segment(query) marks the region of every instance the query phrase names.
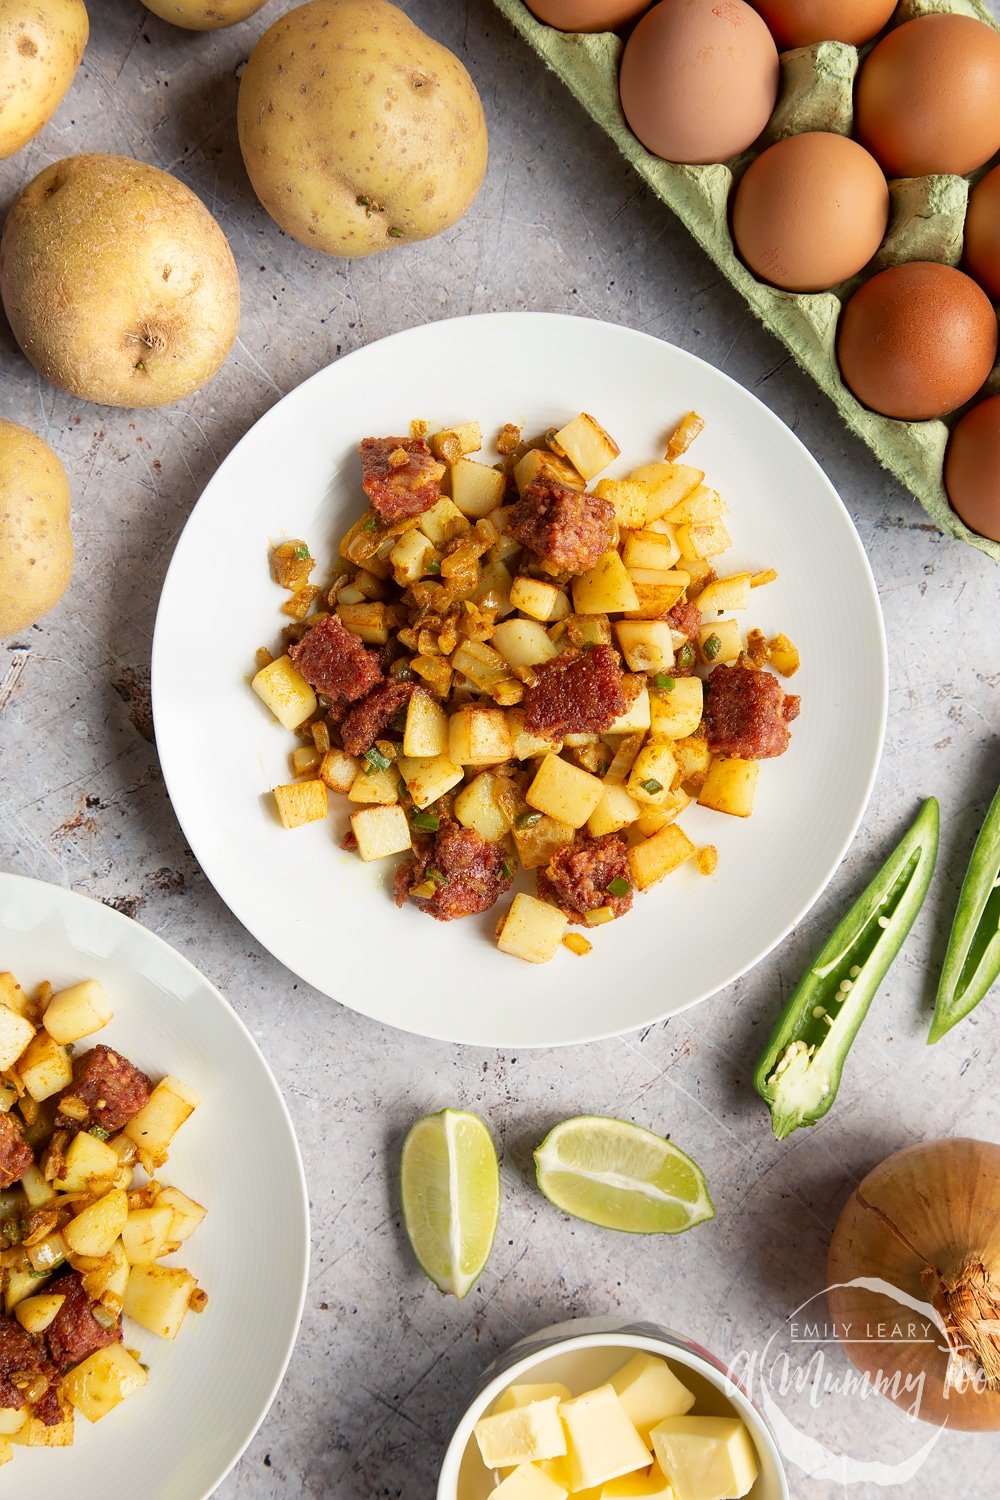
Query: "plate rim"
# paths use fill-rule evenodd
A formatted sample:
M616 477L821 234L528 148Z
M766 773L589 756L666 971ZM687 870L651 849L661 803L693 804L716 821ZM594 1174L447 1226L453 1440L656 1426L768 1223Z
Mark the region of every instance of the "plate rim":
M538 1049L585 1045L625 1035L683 1013L711 999L754 970L795 930L824 894L853 843L866 813L883 757L889 705L888 642L877 583L854 519L837 489L813 453L781 417L731 375L688 349L629 325L572 313L510 309L451 316L414 324L369 341L325 364L283 395L245 431L205 483L175 541L157 605L151 652L151 699L155 733L158 737L158 701L165 645L165 606L182 543L207 495L235 461L237 452L250 436L277 419L275 414L307 387L346 362L372 357L372 352L406 341L418 341L429 328L532 322L554 331L560 326L588 324L622 339L660 346L731 387L792 444L838 510L865 584L878 628L873 663L879 710L878 728L856 816L829 863L821 883L784 926L746 965L709 991L701 991L670 1010L623 1030L598 1025L582 1034L548 1040L528 1040L496 1030L474 1040L458 1038L432 1026L406 1026L384 1019L374 1007L333 995L287 963L226 899L199 853L198 842L180 813L171 785L172 773L161 759L164 784L173 814L203 873L229 912L282 968L326 998L395 1031L457 1046Z
M101 913L99 920L112 928L142 934L138 940L167 955L168 961L177 964L213 995L257 1057L277 1104L291 1147L295 1165L300 1219L302 1266L294 1320L277 1372L263 1406L254 1417L248 1431L240 1434L238 1450L214 1476L207 1487L191 1491L191 1500L209 1500L242 1458L268 1416L284 1380L301 1331L311 1264L311 1223L308 1184L297 1134L282 1091L262 1050L235 1008L197 965L150 928L87 893L12 871L0 870L0 918L5 908L6 892L11 889L29 892L28 898L73 906L82 904ZM164 982L163 988L169 991L172 986Z

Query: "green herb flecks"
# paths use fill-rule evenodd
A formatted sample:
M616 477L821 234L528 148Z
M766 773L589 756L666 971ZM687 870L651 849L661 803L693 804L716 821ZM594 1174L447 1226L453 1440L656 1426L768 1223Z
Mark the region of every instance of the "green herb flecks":
M377 771L383 771L388 770L392 762L374 746L365 752L363 758L366 763L365 768L365 774L372 774Z
M630 882L622 877L615 877L608 884L606 889L609 894L615 897L622 898L627 896L632 891L632 886Z
M713 632L703 641L701 649L706 661L713 662L717 657L722 647L722 642L719 636Z
M663 791L663 784L655 778L649 778L641 782L642 788L651 795L655 795Z
M438 814L430 810L415 810L412 816L412 825L421 832L437 832L440 828L440 818Z

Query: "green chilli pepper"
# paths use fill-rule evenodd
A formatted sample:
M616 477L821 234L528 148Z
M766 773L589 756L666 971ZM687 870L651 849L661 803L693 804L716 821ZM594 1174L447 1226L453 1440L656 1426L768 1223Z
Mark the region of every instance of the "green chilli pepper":
M928 1040L932 1044L942 1037L983 999L1000 974L1000 792L999 788L994 797L973 849L958 901L936 996L934 1013Z
M927 798L914 822L826 943L788 1001L755 1073L754 1087L769 1106L775 1138L783 1139L800 1126L814 1124L828 1112L836 1096L845 1059L882 980L905 939L926 895L936 860L939 819L938 801Z

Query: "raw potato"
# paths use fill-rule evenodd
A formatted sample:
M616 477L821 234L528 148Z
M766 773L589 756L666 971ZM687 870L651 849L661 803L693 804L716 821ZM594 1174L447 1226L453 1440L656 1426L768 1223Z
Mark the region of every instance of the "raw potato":
M70 491L67 476L57 456L46 443L25 427L0 419L0 638L6 638L32 625L58 602L70 582L74 556L70 520Z
M456 222L470 207L484 176L487 154L486 125L480 98L465 68L452 53L417 28L402 11L382 0L311 0L278 19L255 46L240 84L237 121L241 148L251 183L265 209L285 231L311 248L342 256L362 256L436 235Z
M199 389L222 365L235 339L239 320L239 278L230 247L218 224L195 194L177 179L143 162L111 154L72 156L49 165L25 187L11 209L0 242L0 294L17 343L36 369L54 384L78 397L112 406L153 407L177 401Z
M181 28L198 31L214 30L230 26L250 17L260 10L268 0L143 0L143 4L151 13Z
M9 157L29 141L51 118L71 84L82 59L89 34L88 16L83 0L0 0L0 157Z

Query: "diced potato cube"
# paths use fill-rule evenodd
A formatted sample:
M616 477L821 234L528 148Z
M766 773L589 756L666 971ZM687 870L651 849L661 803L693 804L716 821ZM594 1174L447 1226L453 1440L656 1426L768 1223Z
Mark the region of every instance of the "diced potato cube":
M627 791L636 801L643 804L662 805L668 800L674 782L678 775L678 769L670 745L664 742L650 742L642 749L634 762L626 784Z
M640 603L634 586L617 550L611 549L603 555L592 569L573 578L571 586L574 609L581 614L611 614L637 609Z
M576 1491L604 1484L620 1475L649 1467L650 1454L627 1415L613 1386L606 1384L560 1404L559 1410L567 1435L567 1467L571 1490Z
M346 795L350 792L351 787L360 770L360 763L357 758L340 749L332 747L325 753L319 768L319 779L331 790Z
M701 678L693 676L673 678L673 688L653 691L650 696L651 720L651 733L658 738L677 739L694 734L700 725L703 713L703 684Z
M44 1030L39 1030L20 1055L16 1069L29 1096L39 1103L66 1088L72 1081L72 1058L67 1048L61 1046Z
M75 1409L91 1422L97 1422L121 1402L148 1382L148 1373L120 1342L95 1351L63 1377L63 1391Z
M443 496L431 507L420 515L418 519L419 530L437 547L441 547L458 536L465 534L469 528L469 522L452 500Z
M641 529L645 524L649 491L645 484L634 479L621 480L601 479L595 487L595 495L609 501L614 507L616 521L621 531Z
M173 1137L200 1102L199 1097L175 1076L169 1075L158 1083L144 1106L125 1126L123 1133L136 1147L145 1167L145 1159L152 1160L156 1166L166 1160L169 1147Z
M17 1431L10 1435L8 1441L15 1444L31 1447L71 1447L74 1439L73 1409L61 1394L58 1399L62 1420L49 1426L39 1418L29 1413L26 1422Z
M20 1180L20 1186L24 1192L29 1208L33 1209L47 1207L52 1203L56 1195L52 1184L46 1180L42 1171L35 1163L26 1169Z
M568 1490L533 1463L524 1463L510 1470L491 1495L491 1500L567 1500Z
M495 1413L512 1410L528 1405L533 1402L554 1398L561 1400L569 1399L571 1392L567 1386L558 1382L547 1383L518 1383L508 1387L494 1403L490 1413Z
M635 823L640 815L640 805L629 793L623 785L605 783L602 798L587 822L588 831L594 839Z
M650 1436L659 1465L670 1477L676 1500L726 1500L746 1496L756 1481L758 1469L753 1442L745 1425L737 1417L699 1416L689 1413L665 1418L652 1429Z
M165 1338L174 1338L179 1331L193 1294L197 1289L197 1281L187 1270L154 1263L133 1266L130 1272L125 1294L123 1310L126 1316L148 1331Z
M482 448L482 435L479 421L471 421L435 432L429 439L431 448L436 457L451 465L455 462L454 453L465 454L478 451Z
M496 778L488 772L478 774L456 797L453 804L455 817L464 827L473 829L489 842L498 841L509 832L510 823L495 799Z
M609 734L629 734L650 728L651 718L650 696L647 688L643 687L625 712L614 721L608 730Z
M399 774L396 763L382 770L372 768L367 762L362 762L361 768L358 772L348 792L349 801L370 805L390 806L399 801Z
M322 780L311 780L276 786L272 791L279 819L284 828L291 829L325 818L328 811L327 785Z
M713 759L698 797L699 805L737 817L748 817L752 813L759 770L759 762L734 757L725 759L717 758Z
M609 1378L628 1416L644 1441L648 1443L650 1429L666 1416L683 1415L695 1405L695 1396L674 1373L665 1359L643 1352L637 1352Z
M547 865L555 852L565 844L572 841L575 830L567 824L549 816L536 813L537 822L525 817L515 822L512 831L520 863L525 870L537 869Z
M483 1462L489 1468L507 1467L542 1459L560 1457L567 1452L567 1443L560 1418L558 1397L553 1397L506 1411L485 1416L475 1424L474 1433ZM533 900L519 896L516 900Z
M702 785L711 763L712 757L705 737L700 734L694 734L674 741L672 747L673 753L679 769L682 783L698 787Z
M27 1333L40 1334L52 1323L65 1299L65 1294L42 1293L35 1296L28 1297L18 1303L14 1313L16 1318Z
M632 532L626 537L622 552L622 559L628 569L647 569L663 572L672 571L681 554L672 526L664 531L640 530Z
M769 658L776 670L783 676L790 677L800 668L800 656L798 650L789 638L784 633L780 633L768 643Z
M74 1136L66 1152L64 1175L55 1182L60 1192L98 1192L111 1186L120 1167L120 1160L115 1150L104 1141L82 1130Z
M509 600L512 607L536 620L545 622L553 619L560 597L566 597L553 583L519 574L513 581L510 589Z
M488 708L475 705L463 705L450 716L448 756L458 766L495 764L509 759L513 750L505 713L500 708Z
M603 785L598 778L570 764L551 752L544 757L534 778L524 796L530 806L573 828L581 828L597 808L604 793Z
M127 1196L124 1190L113 1189L74 1217L63 1229L62 1234L68 1249L76 1255L98 1258L107 1255L120 1235L128 1216Z
M446 753L448 740L448 718L441 706L424 692L415 692L411 697L407 707L403 743L404 754L408 757L432 757Z
M6 1316L10 1316L21 1301L37 1293L39 1279L33 1267L22 1269L11 1267L6 1270L4 1284L4 1311Z
M160 1206L158 1202L150 1207L131 1209L121 1232L121 1241L130 1265L152 1263L163 1255L170 1240L170 1231L173 1215L169 1205Z
M671 509L666 519L675 525L693 522L715 522L728 512L728 508L717 491L704 485L699 485Z
M314 714L317 706L316 696L312 688L301 675L287 655L282 655L256 673L251 682L251 688L286 730L294 730Z
M485 517L503 503L506 481L504 473L477 461L462 457L450 469L452 499L455 505L467 518L476 519Z
M688 494L699 486L705 477L703 471L681 464L666 462L658 462L642 466L631 473L630 478L646 484L649 492L645 520L646 525L664 516Z
M706 585L698 597L698 605L704 617L715 611L722 613L731 610L748 608L751 601L751 576L747 571L714 580Z
M63 1045L75 1042L100 1029L112 1019L113 1011L103 987L97 980L86 980L54 994L45 1009L42 1024L54 1041Z
M707 559L726 551L731 545L731 538L721 519L712 521L680 523L677 527L677 539L683 559Z
M681 599L690 583L689 571L676 571L660 574L657 580L652 582L636 581L633 577L633 585L639 602L637 609L626 613L627 619L656 619L661 617Z
M536 620L518 619L514 618L500 622L495 626L492 640L496 649L510 666L531 667L559 655L559 649L550 638L543 624Z
M704 660L712 665L724 664L737 660L743 649L743 640L739 623L731 618L700 625L698 639L700 652Z
M635 672L658 673L669 673L674 664L674 651L670 623L664 620L623 620L615 623L615 630L620 648L630 670Z
M670 823L690 804L691 799L688 793L678 786L674 788L664 802L657 805L648 804L643 806L635 824L635 830L645 837L651 836Z
M590 481L620 455L620 447L591 415L581 413L556 432L551 441L556 452L563 454L586 481Z
M0 976L0 1008L4 1007L15 1012L19 1015L30 1019L34 1011L32 1001L11 971L1 971Z
M515 896L509 913L497 938L497 945L500 951L532 963L548 962L558 949L568 924L568 918L561 910L532 896L520 893ZM557 1452L538 1456L558 1456Z
M5 1071L13 1066L35 1035L35 1028L29 1020L4 1006L0 1006L0 1071Z
M400 535L389 554L395 580L402 588L412 584L426 574L429 564L440 559L437 550L429 538L416 527Z
M644 890L669 874L696 854L695 845L674 822L629 850L629 858L634 883L639 890Z
M525 729L525 710L518 708L513 708L507 711L507 723L512 745L511 752L512 759L525 760L551 751L557 754L563 743L541 734L530 732Z
M206 1215L206 1209L175 1187L169 1186L162 1189L156 1201L157 1205L169 1208L171 1212L171 1221L168 1238L170 1245L177 1245L185 1241L192 1235Z
M396 768L403 779L409 794L417 808L424 809L463 780L463 768L446 755L427 758L417 758L401 757L396 763Z
M542 476L576 489L585 488L578 471L571 464L548 449L530 449L518 462L513 471L518 490L522 494L527 486L535 479Z
M381 806L364 808L352 815L350 821L358 846L358 852L362 860L369 862L405 851L412 847L409 825L404 810L397 804L392 806Z

